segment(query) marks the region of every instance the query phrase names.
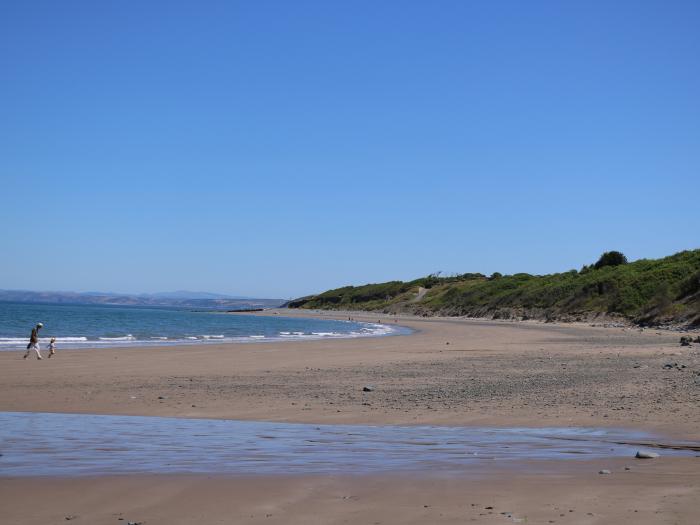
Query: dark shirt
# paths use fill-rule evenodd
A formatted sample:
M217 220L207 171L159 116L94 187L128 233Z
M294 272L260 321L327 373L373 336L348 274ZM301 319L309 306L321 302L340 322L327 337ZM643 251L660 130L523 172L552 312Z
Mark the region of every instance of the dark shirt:
M30 343L38 343L38 330L37 328L33 328L31 334L30 339Z

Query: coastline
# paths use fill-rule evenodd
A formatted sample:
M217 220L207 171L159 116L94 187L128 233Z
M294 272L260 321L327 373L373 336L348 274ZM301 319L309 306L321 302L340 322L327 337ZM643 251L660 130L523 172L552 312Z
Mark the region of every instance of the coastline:
M0 410L262 420L308 423L409 424L509 426L610 426L669 431L688 439L700 439L700 412L694 404L700 394L694 384L694 373L700 369L700 356L691 349L678 347L675 334L627 329L521 322L423 318L354 313L356 321L388 321L414 330L406 336L325 339L298 341L138 347L62 350L50 361L21 360L21 352L0 352ZM281 311L286 315L348 318L344 312ZM664 370L668 361L685 363L685 370ZM280 315L280 309L258 313L229 315ZM367 384L376 388L370 394L361 391Z
M413 329L407 336L230 344L62 350L52 360L22 360L20 352L0 352L0 411L19 411L160 416L333 424L475 425L504 427L587 426L640 429L683 440L700 441L700 413L694 377L700 367L698 352L678 346L676 333L544 323L424 318L284 310L285 315L336 317L387 321ZM531 523L695 523L695 507L700 494L700 466L696 457L662 457L649 461L622 458L588 461L550 461L545 470L532 463L532 470L501 468L479 478L386 475L270 476L125 475L88 478L0 478L0 504L9 523L41 524L75 519L76 523L155 523L376 523L490 523L496 520L526 520ZM663 369L668 361L686 364L685 369ZM233 315L281 315L277 310ZM610 469L611 475L599 476L599 469ZM38 503L33 500L35 490L43 495Z
M267 321L259 316L232 317L231 314L249 312L200 311L148 308L120 308L114 318L106 320L102 317L110 314L101 307L85 307L73 306L66 312L57 305L46 305L42 311L36 312L26 309L27 305L17 304L19 309L16 313L6 310L0 313L4 335L0 339L0 352L25 350L28 339L24 334L24 328L8 320L9 317L42 319L55 328L53 332L40 334L39 343L45 348L53 338L58 348L66 350L217 344L298 341L326 339L373 337L403 333L403 328L369 322L352 322L348 319L339 319L279 315L267 317Z

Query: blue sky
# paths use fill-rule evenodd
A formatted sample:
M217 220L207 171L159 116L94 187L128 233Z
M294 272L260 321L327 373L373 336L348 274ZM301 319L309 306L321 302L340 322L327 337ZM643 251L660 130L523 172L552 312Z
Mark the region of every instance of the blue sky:
M580 268L611 248L623 251L631 259L652 258L699 246L700 127L700 3L688 1L582 2L407 2L3 2L0 6L0 247L0 288L142 292L185 289L286 298L347 284L414 278L431 272L544 273Z

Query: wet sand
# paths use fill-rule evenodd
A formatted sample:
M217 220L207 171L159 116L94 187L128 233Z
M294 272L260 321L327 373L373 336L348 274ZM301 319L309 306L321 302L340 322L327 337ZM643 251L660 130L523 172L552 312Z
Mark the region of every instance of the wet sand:
M545 475L519 472L498 472L479 480L454 478L377 476L268 477L222 478L198 476L135 476L63 479L30 478L0 479L3 523L30 525L69 523L99 525L135 523L176 525L233 523L300 524L427 524L501 523L612 524L697 524L697 503L700 499L697 464L670 459L632 465L632 470L624 471L624 462L594 462L549 472ZM599 468L610 468L611 475L597 475Z
M398 323L416 330L414 335L368 339L90 350L59 350L56 358L22 361L22 352L0 352L0 410L196 417L320 423L427 424L513 426L613 426L665 432L670 438L700 441L700 387L696 379L700 366L700 351L679 347L677 332L553 324L401 318ZM528 523L667 523L698 523L693 508L700 499L700 458L661 458L647 462L631 459L632 472L596 464L572 466L566 461L557 473L533 474L499 472L487 480L372 477L216 478L185 476L146 478L140 476L104 477L90 483L83 479L0 479L0 505L11 523L50 523L77 514L75 522L120 523L115 513L135 512L124 520L154 523L292 522L297 523L401 523L510 521L501 511L528 516ZM392 316L348 314L359 320L394 322ZM599 468L611 468L613 475L597 475ZM42 497L29 505L36 490Z

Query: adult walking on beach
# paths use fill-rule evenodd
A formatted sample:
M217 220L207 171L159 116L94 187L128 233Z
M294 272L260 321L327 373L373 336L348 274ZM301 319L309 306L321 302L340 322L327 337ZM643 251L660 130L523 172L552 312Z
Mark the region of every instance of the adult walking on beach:
M27 350L24 356L25 360L29 355L32 349L36 352L37 359L39 360L43 359L40 353L40 348L39 344L38 337L39 330L43 327L43 323L38 323L35 328L32 329L30 337L30 341L27 347Z

